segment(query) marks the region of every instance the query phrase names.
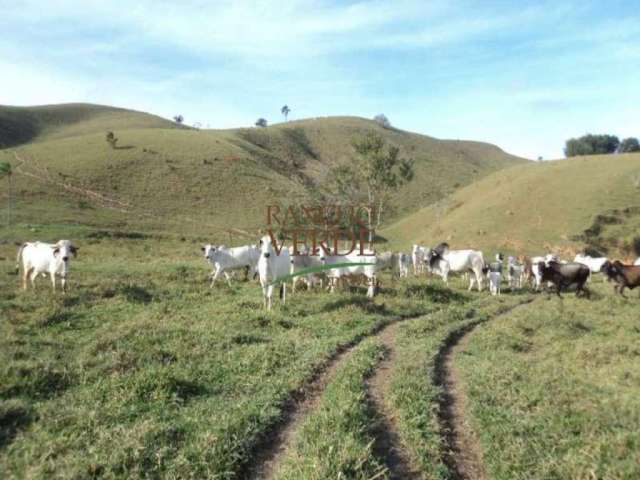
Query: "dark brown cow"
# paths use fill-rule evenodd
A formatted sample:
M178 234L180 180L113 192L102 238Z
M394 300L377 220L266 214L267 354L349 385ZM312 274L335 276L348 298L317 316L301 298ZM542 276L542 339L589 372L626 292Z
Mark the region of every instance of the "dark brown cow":
M576 297L581 291L589 298L590 292L584 286L590 274L590 270L587 266L580 263L568 263L564 264L554 261L549 261L547 265L545 262L539 262L537 266L541 277L541 282L551 282L555 285L557 295L562 299L561 292L562 288L566 288L576 285Z
M611 281L615 283L614 287L614 291L618 293L625 298L627 298L622 291L626 288L633 289L636 287L640 286L640 266L630 265L625 265L617 260L613 262L608 261L604 263L601 270L607 277Z

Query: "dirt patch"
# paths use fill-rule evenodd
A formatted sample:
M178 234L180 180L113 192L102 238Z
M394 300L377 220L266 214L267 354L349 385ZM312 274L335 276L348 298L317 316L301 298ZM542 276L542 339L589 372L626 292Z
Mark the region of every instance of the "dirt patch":
M411 460L406 453L402 445L400 438L396 414L385 401L388 396L392 374L392 369L395 359L395 342L398 323L392 325L378 335L386 349L386 354L373 375L369 379L367 383L369 401L377 416L378 420L374 428L375 439L374 446L374 451L379 458L383 459L391 480L414 479L421 478L419 470L414 467Z

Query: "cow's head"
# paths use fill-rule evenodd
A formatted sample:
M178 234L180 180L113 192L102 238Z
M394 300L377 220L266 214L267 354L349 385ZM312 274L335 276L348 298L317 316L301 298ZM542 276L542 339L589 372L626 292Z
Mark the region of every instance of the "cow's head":
M259 246L261 254L264 258L269 258L273 252L273 248L271 240L271 238L269 235L265 235L260 239Z
M219 249L220 248L216 246L211 244L205 244L205 245L201 247L201 252L202 250L205 259L209 260L213 260L214 257L216 253Z
M61 260L66 263L68 262L71 256L76 257L78 252L79 248L75 246L68 240L61 240L52 246L53 253L54 257Z

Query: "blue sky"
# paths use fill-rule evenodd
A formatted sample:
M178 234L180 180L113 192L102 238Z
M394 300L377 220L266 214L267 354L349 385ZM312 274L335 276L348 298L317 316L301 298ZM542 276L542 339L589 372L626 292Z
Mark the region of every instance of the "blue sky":
M63 1L0 1L0 104L25 105L68 102L93 102L144 110L166 117L182 113L186 123L221 128L252 125L258 116L281 122L280 107L286 103L291 109L290 119L334 115L356 115L370 118L384 112L396 127L437 137L488 141L520 156L561 158L564 139L588 132L640 137L640 6L637 1L478 1L474 2L411 0L348 2L289 0L267 1Z

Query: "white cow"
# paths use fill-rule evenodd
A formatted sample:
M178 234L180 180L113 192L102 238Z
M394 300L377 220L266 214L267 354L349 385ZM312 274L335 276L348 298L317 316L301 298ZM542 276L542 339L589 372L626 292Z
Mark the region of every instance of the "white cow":
M309 249L305 244L299 251L300 255L293 255L293 247L289 247L289 251L291 260L291 264L290 273L292 274L308 268L320 266L323 264L319 255L310 255ZM308 288L318 284L322 287L324 275L322 274L307 274L293 277L292 284L292 293L295 293L297 282L304 282Z
M508 257L507 274L507 278L510 288L514 289L518 288L522 288L522 282L524 275L525 270L523 265L519 264L513 256Z
M607 260L608 262L608 258L604 257L593 257L586 255L579 254L574 257L574 262L580 263L586 265L590 269L591 273L599 273L602 267Z
M429 251L428 247L421 246L415 243L412 248L412 253L411 258L413 266L413 272L416 276L425 272L425 259Z
M263 293L264 306L269 310L271 310L274 285L273 282L286 276L290 273L291 267L291 258L288 249L282 248L278 255L272 243L270 235L266 235L261 239L259 244L260 252L258 263L258 270L260 282ZM280 281L280 296L284 306L286 299L286 281Z
M448 276L450 272L459 272L461 273L470 271L474 274L470 278L469 290L471 290L477 281L478 291L482 291L482 283L483 269L485 265L482 252L474 250L449 250L448 245L443 244L430 251L426 260L431 268L432 272L439 274L448 286Z
M365 277L367 284L367 297L371 298L375 296L378 285L377 280L377 258L370 250L364 250L364 255L360 255L360 251L357 250L346 255L323 256L322 260L325 265L330 265L342 263L359 263L365 265L358 265L347 267L339 267L333 268L327 271L327 276L329 280L330 291L335 293L335 289L339 282L356 277Z
M254 245L250 245L238 247L228 248L223 245L219 246L207 244L200 248L206 260L212 265L211 282L210 287L213 287L220 275L223 273L230 287L231 285L229 272L242 269L247 269L247 273L251 273L252 276L256 274L258 261L260 254L260 250Z
M397 259L398 261L398 271L400 278L404 278L408 277L409 273L409 268L411 264L412 260L412 256L405 253L400 252Z
M548 267L549 262L554 261L558 262L558 257L553 254L548 254L544 256L536 256L531 258L532 271L534 278L534 285L536 292L540 289L542 278L542 276L539 270L538 265L540 262L544 262Z
M56 286L56 277L60 277L63 291L65 293L69 268L70 256L76 257L79 248L74 246L69 240L60 240L56 244L52 244L40 242L28 242L23 244L18 251L16 262L16 270L19 271L21 259L23 268L22 279L23 290L27 290L27 279L30 279L32 287L35 289L35 280L39 274L49 274L51 279L53 291L55 292Z
M633 265L638 266L640 266L640 257L637 259L636 259Z

